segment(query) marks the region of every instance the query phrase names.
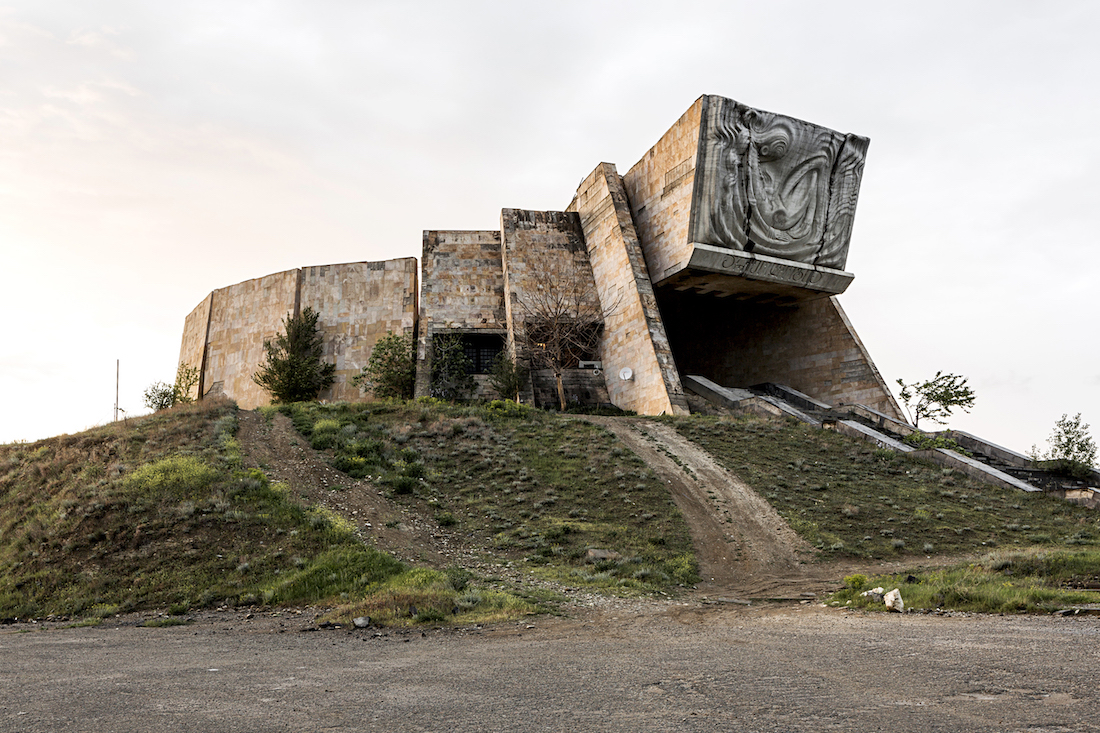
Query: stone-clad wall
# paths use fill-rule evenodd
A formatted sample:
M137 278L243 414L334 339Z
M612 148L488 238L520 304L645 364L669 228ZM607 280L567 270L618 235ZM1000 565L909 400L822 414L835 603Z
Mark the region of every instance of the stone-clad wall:
M236 400L241 408L248 409L270 403L269 395L251 380L264 358L263 342L282 330L282 321L289 314L295 313L298 299L299 270L289 270L236 284L213 292L207 339L203 382L204 394L224 394Z
M501 256L501 237L498 231L425 231L423 241L422 274L422 307L425 323L433 327L467 329L499 329L504 327L504 280Z
M179 363L193 366L199 373L199 382L192 387L189 397L196 399L205 393L202 376L205 369L204 359L213 293L207 295L193 311L186 317L179 359Z
M764 382L782 383L829 404L847 403L863 404L900 419L904 419L883 380L834 297L817 299L786 307L747 303L661 288L658 294L676 361L682 373L700 375L727 387L747 387Z
M513 353L516 345L525 342L525 318L543 312L536 304L540 301L540 294L552 287L582 303L581 309L590 313L601 313L600 298L589 260L579 216L576 212L538 211L502 209L501 230L509 346ZM546 393L545 385L538 384L540 376L537 370L532 375L535 396ZM607 393L598 379L593 385L599 395L595 401L607 401ZM565 376L563 380L581 383L582 378Z
M310 307L320 314L319 322L324 338L324 359L336 365L335 381L332 387L319 395L320 399L354 401L363 399L362 391L350 381L366 365L375 342L390 331L399 334L413 334L416 323L417 303L417 263L414 257L378 262L365 262L302 268L301 274L300 308Z
M634 228L621 180L612 164L603 163L583 181L569 209L579 213L591 264L601 301L608 315L601 345L601 356L610 401L618 407L646 414L688 414L687 404L654 296L648 272ZM633 370L633 379L623 380L618 375L624 366Z
M326 348L325 358L337 364L337 380L321 399L363 400L362 392L348 382L365 362L376 339L390 330L402 332L415 330L417 281L415 259L407 258L375 263L354 263L285 271L213 291L186 319L179 360L201 370L201 394L226 394L246 410L270 403L270 396L251 380L265 357L263 342L283 332L283 319L309 306L318 311Z
M501 234L494 231L425 231L423 237L421 306L417 358L416 396L430 395L430 379L431 349L434 336L444 330L460 333L480 332L505 334L504 277L501 253ZM489 396L485 379L479 379L478 395Z
M680 269L690 260L692 248L688 237L701 123L706 97L700 97L692 106L630 170L622 179L633 214L634 225L641 244L652 282L659 285L665 277Z
M581 296L589 309L600 310L597 289L592 275L579 217L575 212L537 211L502 209L501 222L506 314L510 342L521 341L525 311L538 300L538 291L551 285L570 289Z

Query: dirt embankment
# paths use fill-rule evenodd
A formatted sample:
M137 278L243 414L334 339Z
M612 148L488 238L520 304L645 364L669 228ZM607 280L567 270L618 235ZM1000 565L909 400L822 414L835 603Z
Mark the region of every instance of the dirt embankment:
M812 563L812 551L794 532L774 509L747 484L718 464L711 456L668 426L640 418L587 417L611 432L663 479L686 520L699 561L702 581L698 590L701 595L739 599L762 598L799 598L832 590L843 573L853 571L852 564ZM327 507L352 521L362 539L404 560L440 567L454 563L473 569L484 568L483 558L491 549L471 546L461 534L439 526L433 519L389 501L370 481L353 479L331 466L326 455L313 450L285 416L277 414L270 422L257 412L241 412L238 437L247 466L261 468L272 480L287 483L295 497Z
M370 481L354 479L332 467L327 456L311 448L285 415L276 414L270 422L256 411L240 411L238 436L246 466L260 468L273 481L287 483L293 495L307 502L326 507L350 520L362 539L404 560L442 566L454 561L457 551L451 538L435 523L391 502Z

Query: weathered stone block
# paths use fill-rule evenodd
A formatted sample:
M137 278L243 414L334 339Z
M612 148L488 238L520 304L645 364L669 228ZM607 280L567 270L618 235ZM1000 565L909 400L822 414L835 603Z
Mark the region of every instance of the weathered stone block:
M777 295L796 300L842 293L854 276L844 271L868 139L838 132L790 117L754 109L720 96L703 96L623 178L654 286L671 285L752 296Z

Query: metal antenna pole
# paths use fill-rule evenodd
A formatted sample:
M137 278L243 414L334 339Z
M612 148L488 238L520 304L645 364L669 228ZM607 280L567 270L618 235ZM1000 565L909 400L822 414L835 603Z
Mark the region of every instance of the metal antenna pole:
M116 358L116 398L114 408L114 420L116 423L118 418L119 400L119 364L120 360Z

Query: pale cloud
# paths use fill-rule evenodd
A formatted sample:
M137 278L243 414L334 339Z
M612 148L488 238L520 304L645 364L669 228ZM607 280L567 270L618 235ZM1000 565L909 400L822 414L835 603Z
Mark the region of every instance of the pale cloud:
M41 312L87 335L81 357L101 372L88 381L113 388L114 358L124 358L123 401L134 408L145 384L172 378L184 316L209 290L249 278L307 264L418 255L423 228L493 228L501 207L562 208L583 176L605 159L625 173L700 94L712 93L872 138L849 263L857 279L841 301L887 380L924 378L939 370L968 373L978 389L979 407L958 426L1018 449L1042 438L1059 413L1080 411L1100 425L1100 348L1094 340L1097 213L1100 131L1089 124L1100 106L1099 6L1090 2L856 3L685 1L671 14L665 4L436 2L132 2L68 0L8 0L0 12L0 235L8 280L0 304L8 312ZM0 378L16 382L40 405L58 390L19 365L31 357L0 352ZM62 430L46 419L69 409L58 401L35 428L20 420L17 437L37 437ZM101 395L84 425L110 416ZM0 416L0 441L14 436Z
M105 52L116 58L127 60L132 60L135 56L134 50L119 45L110 36L116 36L125 29L103 28L99 31L89 30L75 30L71 32L65 43Z

